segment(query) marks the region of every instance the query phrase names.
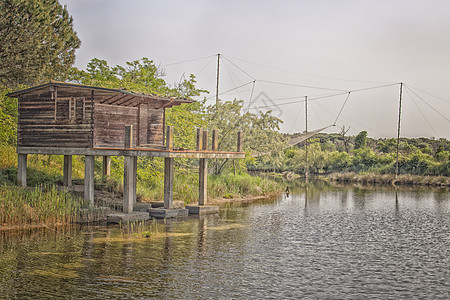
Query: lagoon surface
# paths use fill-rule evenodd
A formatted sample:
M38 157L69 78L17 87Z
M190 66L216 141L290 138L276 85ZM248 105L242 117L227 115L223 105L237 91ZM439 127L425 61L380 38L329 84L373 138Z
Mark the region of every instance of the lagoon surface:
M290 195L248 204L229 204L217 215L128 226L75 226L70 228L44 229L22 232L0 232L0 299L144 299L152 297L167 299L396 299L448 299L450 292L450 195L447 190L429 189L400 189L378 187L332 186L322 182L293 182Z

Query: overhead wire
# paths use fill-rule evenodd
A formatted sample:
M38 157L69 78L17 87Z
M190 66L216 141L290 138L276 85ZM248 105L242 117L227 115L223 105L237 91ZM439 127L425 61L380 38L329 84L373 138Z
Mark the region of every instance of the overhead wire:
M412 86L408 84L408 86L410 89L414 89L422 92L426 94L442 101L446 103L450 103L450 100L445 99L441 97L434 95L428 92L415 87L412 87Z
M417 103L411 95L409 90L405 88L406 92L414 104L421 115L423 119L424 119L431 129L436 136L440 136L439 135L428 120L425 116L422 111L419 107Z
M253 81L249 81L251 82L248 82L239 86L233 88L220 93L217 95L221 95L228 92L235 90L250 84L254 82ZM205 98L208 100L214 98L215 98L215 94L214 96L209 96L211 97Z
M188 60L177 62L165 64L161 65L164 67L174 65L181 64L185 63L192 62L208 58L214 57L217 55L210 56L212 55L208 56L207 56L194 59Z
M329 79L341 81L356 82L372 83L379 84L383 84L387 82L369 81L363 80L345 79L333 77L326 76L322 76L314 74L299 72L284 69L277 67L261 64L260 64L246 60L239 58L234 57L230 57L230 58L241 61L258 66L276 70L288 73L297 74L312 77L325 79Z
M434 111L448 122L450 123L450 119L449 119L446 117L436 109L432 106L416 93L407 86L404 86L410 91L423 102Z
M251 78L251 79L256 80L255 77L254 77L244 70L235 64L225 56L222 55L223 58L229 62L234 66L240 70L242 72Z

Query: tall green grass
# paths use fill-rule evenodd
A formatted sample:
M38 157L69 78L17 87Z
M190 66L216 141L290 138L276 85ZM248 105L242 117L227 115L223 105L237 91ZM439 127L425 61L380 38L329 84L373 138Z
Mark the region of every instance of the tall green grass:
M48 186L36 187L33 189L25 189L17 187L4 185L0 187L0 220L1 224L10 226L13 225L57 224L67 224L77 221L81 210L89 206L82 199L74 196L71 193L58 191L54 186Z

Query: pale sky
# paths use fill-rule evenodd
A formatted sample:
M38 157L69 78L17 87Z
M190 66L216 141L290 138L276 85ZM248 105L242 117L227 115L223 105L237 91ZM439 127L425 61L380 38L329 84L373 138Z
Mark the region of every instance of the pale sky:
M404 82L401 136L410 137L450 137L450 0L372 0L229 1L71 0L60 0L68 9L74 20L74 25L82 44L77 53L76 67L83 69L92 58L106 59L111 66L147 57L165 69L167 83L178 82L183 75L197 75L197 87L209 90L208 103L214 103L217 61L217 52L222 54L219 91L221 100L242 99L252 112L277 103L271 109L284 121L281 132L299 132L305 130L304 96L308 96L308 131L333 124L347 96L344 92ZM341 125L350 126L350 135L366 129L371 137L396 137L399 95L399 84L386 87L351 93L336 126L326 132L338 132ZM340 96L312 100L316 97L338 93L331 89L344 91ZM330 89L307 88L299 86L310 86ZM225 92L242 85L241 89Z

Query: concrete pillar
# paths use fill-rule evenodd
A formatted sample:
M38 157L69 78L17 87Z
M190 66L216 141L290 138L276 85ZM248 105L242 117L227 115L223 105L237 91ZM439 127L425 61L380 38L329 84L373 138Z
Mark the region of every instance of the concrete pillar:
M133 206L136 201L136 173L137 157L124 157L124 172L123 195L123 213L129 213L133 212Z
M174 158L168 158L166 157L164 161L165 165L164 172L164 207L165 209L169 209L173 208L173 187L174 175L173 170Z
M85 169L84 190L84 196L85 200L88 200L93 206L94 202L94 164L95 160L94 159L95 157L91 155L86 155L85 158Z
M17 179L17 185L22 187L26 187L27 185L27 154L18 154L18 160Z
M64 155L63 177L63 185L69 187L73 186L72 185L72 155Z
M207 169L208 169L207 163L207 159L205 158L200 158L199 161L199 205L202 206L207 204L207 177L208 173Z
M111 157L109 156L103 156L103 161L102 176L108 178L110 177L111 169Z

